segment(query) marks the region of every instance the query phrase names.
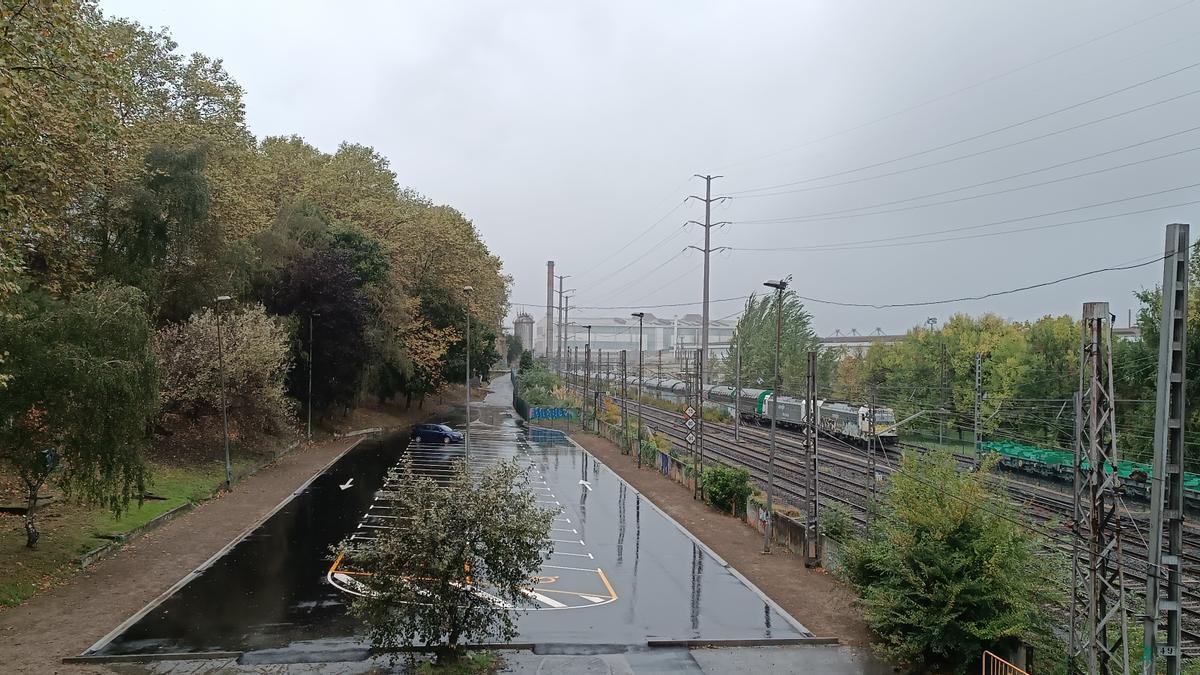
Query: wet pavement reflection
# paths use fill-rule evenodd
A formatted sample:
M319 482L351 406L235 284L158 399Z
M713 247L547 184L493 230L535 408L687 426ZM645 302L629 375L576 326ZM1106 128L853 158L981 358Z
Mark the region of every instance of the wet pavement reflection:
M807 634L775 610L613 472L572 443L532 442L512 412L509 378L498 378L483 406L473 406L472 453L479 460L515 455L531 467L540 502L561 508L550 535L555 544L530 595L534 609L519 618L520 642L643 645L647 639L738 639L799 637ZM419 452L442 454L449 449L409 447L407 433L361 443L240 543L96 653L105 655L211 651L304 650L321 643L332 648L353 646L358 626L345 610L351 596L330 577L329 547L368 524L387 470L409 450L416 461L439 462ZM340 488L353 477L352 488Z

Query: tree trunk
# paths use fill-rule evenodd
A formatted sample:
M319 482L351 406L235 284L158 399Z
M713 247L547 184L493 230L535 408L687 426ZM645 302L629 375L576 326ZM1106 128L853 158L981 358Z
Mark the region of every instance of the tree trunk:
M35 548L40 535L36 527L34 519L37 505L38 497L37 493L40 486L34 486L30 488L27 499L27 509L24 518L27 539L26 543L26 547L30 549Z

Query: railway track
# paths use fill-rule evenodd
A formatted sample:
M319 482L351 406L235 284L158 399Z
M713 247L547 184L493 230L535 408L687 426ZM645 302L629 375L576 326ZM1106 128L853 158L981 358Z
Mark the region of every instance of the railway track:
M876 448L876 477L867 477L868 458L866 449L838 440L818 439L820 462L818 482L819 502L822 507L835 505L845 508L856 525L865 528L873 481L876 490L898 467L900 456L905 448L924 452L926 447L901 443L901 449ZM1054 549L1069 555L1075 535L1070 528L1074 506L1070 495L1058 489L1022 480L997 478L995 485L1004 489L1013 500L1024 507L1020 511ZM740 431L741 441L735 443L732 424L705 421L703 451L706 462L714 460L726 465L746 468L759 486L765 486L767 477L769 432L758 425L743 424ZM777 499L802 509L807 503L804 439L793 432L782 430L776 436L775 484ZM1120 511L1123 557L1128 589L1135 594L1145 585L1147 571L1145 534L1148 530L1148 518L1139 518L1125 505ZM1185 552L1184 587L1182 602L1184 650L1188 657L1200 656L1200 589L1200 555ZM643 405L643 417L647 426L666 435L678 449L686 449L686 431L680 423L678 414ZM1200 533L1194 526L1185 529L1185 551L1200 551ZM974 458L955 454L961 466L965 471L974 467Z

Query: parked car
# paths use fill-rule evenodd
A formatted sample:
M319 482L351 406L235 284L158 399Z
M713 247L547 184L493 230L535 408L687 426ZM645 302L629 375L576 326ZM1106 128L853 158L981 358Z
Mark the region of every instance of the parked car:
M464 436L461 432L455 431L448 426L443 424L418 424L413 427L410 436L411 439L421 443L439 443L446 444L463 442Z

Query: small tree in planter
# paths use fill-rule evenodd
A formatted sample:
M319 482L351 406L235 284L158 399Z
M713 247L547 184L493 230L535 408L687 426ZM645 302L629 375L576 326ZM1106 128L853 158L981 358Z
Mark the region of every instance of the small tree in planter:
M438 481L414 471L409 463L388 473L395 527L378 531L378 537L365 546L346 540L335 550L358 572L361 594L351 604L351 613L365 624L372 649L388 652L394 665L398 651L417 645L435 648L439 664L459 661L463 642L509 642L516 634L515 613L528 604L526 593L541 565L555 511L539 507L528 485L528 473L513 460L490 465L484 471L468 473L463 462L456 463L449 477Z

